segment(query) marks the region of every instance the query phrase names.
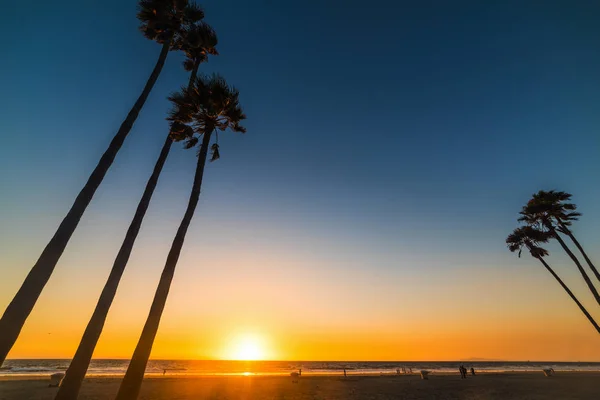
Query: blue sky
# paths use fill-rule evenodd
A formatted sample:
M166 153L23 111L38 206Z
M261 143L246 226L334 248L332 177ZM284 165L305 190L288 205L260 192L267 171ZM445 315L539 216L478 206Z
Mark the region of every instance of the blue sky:
M399 268L417 274L452 274L455 267L497 268L534 261L519 261L505 250L504 237L514 228L516 213L534 190L555 188L571 192L584 215L576 230L587 249L598 248L599 195L600 61L600 5L594 1L501 2L461 1L457 2L349 1L222 1L205 1L206 19L219 33L219 55L200 68L206 73L216 71L241 90L241 101L248 116L246 135L228 133L220 137L222 159L207 168L202 201L187 241L200 246L202 255L255 247L296 257L308 257L330 267L394 277ZM0 250L9 257L0 265L12 278L0 287L13 293L53 232L145 83L161 48L137 32L136 1L107 0L102 2L5 2L0 20L0 36L12 38L4 44L0 72L2 92L0 99L2 143L0 150ZM188 81L179 55L171 54L152 94L63 257L64 271L75 272L71 256L94 253L98 260L109 262L116 252L166 134L167 95ZM140 246L154 246L159 261L165 254L185 205L193 173L194 154L174 146L140 237ZM161 269L162 260L151 267L153 272Z

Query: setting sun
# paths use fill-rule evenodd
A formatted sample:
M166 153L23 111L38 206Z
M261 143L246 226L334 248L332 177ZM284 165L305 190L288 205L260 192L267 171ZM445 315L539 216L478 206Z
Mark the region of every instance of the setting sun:
M228 354L228 359L239 360L262 360L265 356L264 349L260 339L254 336L246 335L237 338L232 342Z

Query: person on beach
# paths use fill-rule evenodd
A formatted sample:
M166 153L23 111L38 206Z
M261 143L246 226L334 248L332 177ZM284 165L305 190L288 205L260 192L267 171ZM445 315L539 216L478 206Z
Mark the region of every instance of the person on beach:
M475 371L473 367L472 366L470 370L473 377L474 375L475 377Z
M347 377L347 373L346 368L343 369L344 377L346 378Z

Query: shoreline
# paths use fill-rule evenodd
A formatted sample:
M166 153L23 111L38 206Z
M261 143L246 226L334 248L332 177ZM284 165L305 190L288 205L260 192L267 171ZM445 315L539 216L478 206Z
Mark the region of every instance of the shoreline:
M290 378L289 373L276 372L272 373L169 373L165 374L159 373L146 373L143 379L190 379L209 378L213 379L240 378ZM524 376L537 375L544 376L543 370L529 370L527 371L476 371L476 376L468 375L467 379L476 378L479 376ZM416 378L420 378L420 372L414 372L411 374L397 374L392 372L386 373L354 373L348 372L347 379L356 378L408 378L412 377ZM53 372L37 373L22 374L0 375L0 381L23 380L46 380ZM343 372L336 373L328 372L303 372L300 379L319 378L344 378ZM555 370L556 376L569 375L591 375L600 377L600 371L575 370ZM119 374L86 374L86 380L119 379L123 378L124 373ZM429 377L442 376L460 376L458 372L453 372L441 371L443 372L429 371Z

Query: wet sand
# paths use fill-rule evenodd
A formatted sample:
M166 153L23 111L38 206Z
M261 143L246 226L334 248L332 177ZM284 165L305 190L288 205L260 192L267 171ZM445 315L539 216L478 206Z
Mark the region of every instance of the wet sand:
M500 400L523 399L535 400L548 399L600 399L600 373L563 372L549 378L540 373L520 373L482 374L462 381L458 375L431 375L429 380L421 380L417 375L405 376L349 376L345 379L337 376L303 376L295 384L290 377L247 376L217 377L195 376L169 377L147 377L142 387L140 399L149 400L180 400L189 399L226 400L344 400L433 399L437 400L464 399L496 399ZM0 377L0 400L30 399L52 400L57 389L47 387L48 379L28 377ZM120 378L114 377L91 377L84 382L79 400L112 400L117 392Z

